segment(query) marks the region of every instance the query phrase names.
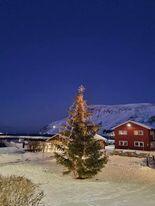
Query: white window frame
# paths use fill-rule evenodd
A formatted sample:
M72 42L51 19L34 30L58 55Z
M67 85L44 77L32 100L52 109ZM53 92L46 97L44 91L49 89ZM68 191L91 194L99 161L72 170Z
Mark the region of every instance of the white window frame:
M119 146L128 146L128 141L126 141L120 140L119 142Z
M127 130L119 130L119 135L127 135L128 134Z
M134 135L137 136L143 136L144 135L144 131L142 130L134 130Z
M140 147L144 148L144 142L142 141L134 141L134 147Z

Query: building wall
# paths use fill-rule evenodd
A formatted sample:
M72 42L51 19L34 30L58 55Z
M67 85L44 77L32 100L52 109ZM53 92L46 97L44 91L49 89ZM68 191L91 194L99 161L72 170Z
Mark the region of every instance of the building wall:
M150 130L146 128L133 123L130 123L131 126L126 126L129 124L125 123L127 124L122 125L119 127L115 128L114 133L115 131L115 147L118 149L127 149L144 150L150 150L150 146L151 140ZM144 142L144 147L138 147L134 146L134 141L137 141ZM126 146L121 146L119 145L119 141L128 141L128 145ZM136 130L141 130L143 131L143 135L135 135L134 132ZM120 135L119 132L120 130L127 131L127 135Z

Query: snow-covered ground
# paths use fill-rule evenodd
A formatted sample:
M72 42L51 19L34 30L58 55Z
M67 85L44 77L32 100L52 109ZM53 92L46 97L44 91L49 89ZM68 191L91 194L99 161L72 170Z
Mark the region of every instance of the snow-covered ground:
M70 175L64 176L62 174L63 168L57 165L53 157L49 154L44 155L40 153L26 153L24 154L12 148L10 149L0 149L0 174L6 175L10 175L12 174L25 176L30 179L35 183L40 184L41 189L43 189L45 194L44 202L46 206L140 206L155 206L155 170L145 167L144 164L145 164L143 159L125 157L115 156L111 156L107 165L102 171L101 173L94 178L89 180L77 180L73 179Z

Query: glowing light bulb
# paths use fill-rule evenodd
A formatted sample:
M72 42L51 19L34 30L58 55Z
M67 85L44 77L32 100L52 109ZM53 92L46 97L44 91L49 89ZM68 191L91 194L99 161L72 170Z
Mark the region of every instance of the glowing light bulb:
M127 126L130 127L131 127L131 123L128 123Z

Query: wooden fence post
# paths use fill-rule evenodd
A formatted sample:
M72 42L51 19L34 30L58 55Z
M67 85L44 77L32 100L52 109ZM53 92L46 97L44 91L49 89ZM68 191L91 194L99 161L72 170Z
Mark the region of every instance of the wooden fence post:
M146 160L146 164L149 168L149 157L147 155Z

